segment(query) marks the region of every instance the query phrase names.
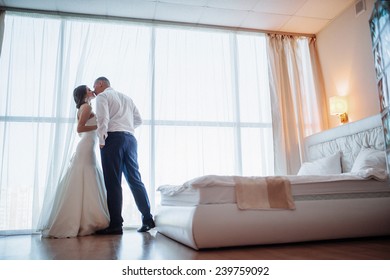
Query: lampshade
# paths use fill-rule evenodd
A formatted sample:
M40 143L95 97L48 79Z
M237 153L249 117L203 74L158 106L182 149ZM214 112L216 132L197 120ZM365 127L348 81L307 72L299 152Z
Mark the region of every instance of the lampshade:
M340 96L334 96L329 98L330 114L331 115L339 115L347 112L348 106L347 102L346 97Z

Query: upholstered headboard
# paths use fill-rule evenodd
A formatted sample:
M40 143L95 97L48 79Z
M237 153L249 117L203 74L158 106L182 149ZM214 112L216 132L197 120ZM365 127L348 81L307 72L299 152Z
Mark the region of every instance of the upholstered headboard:
M342 172L350 172L354 161L356 158L362 147L373 148L379 150L384 150L384 140L383 129L380 114L350 123L315 134L310 136L305 139L305 145L306 157L305 161L311 161L331 155L338 151L342 153L341 158Z

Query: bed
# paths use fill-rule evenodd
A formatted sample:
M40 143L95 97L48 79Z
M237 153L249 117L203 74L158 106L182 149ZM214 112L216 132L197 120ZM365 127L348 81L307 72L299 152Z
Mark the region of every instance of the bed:
M208 175L190 179L181 185L164 185L157 188L161 194L161 201L157 209L156 220L157 230L164 235L196 250L210 248L297 242L373 236L384 236L390 234L390 191L384 146L384 140L380 115L377 115L322 132L306 138L305 143L306 158L298 174L293 176L245 177L233 176ZM270 192L269 183L276 179L284 184L283 193L287 198L286 204L273 204L279 206L266 208L274 202L266 200L257 205L260 195L242 195L241 190L252 188L256 191L264 192L264 187ZM241 197L247 199L256 198L249 202ZM255 208L250 207L254 203Z

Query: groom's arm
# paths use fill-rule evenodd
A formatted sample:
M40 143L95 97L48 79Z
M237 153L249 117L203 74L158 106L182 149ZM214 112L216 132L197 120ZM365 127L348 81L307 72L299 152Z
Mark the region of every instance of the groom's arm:
M105 145L105 140L107 137L108 126L109 116L108 103L107 96L101 94L96 97L96 110L97 124L98 128L97 129L97 133L99 141L99 144L101 148Z
M136 106L134 105L133 113L133 117L134 127L135 128L139 127L142 123L142 119L140 114Z

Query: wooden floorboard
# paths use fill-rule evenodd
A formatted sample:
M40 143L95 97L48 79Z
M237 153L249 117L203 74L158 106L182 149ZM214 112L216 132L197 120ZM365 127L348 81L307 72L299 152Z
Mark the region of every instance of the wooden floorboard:
M0 236L0 260L7 260L390 260L390 237L380 237L311 242L240 247L201 250L197 251L170 239L154 230L148 233L139 233L132 229L125 230L123 235L105 236L91 236L63 239L47 239L35 234L29 235Z

